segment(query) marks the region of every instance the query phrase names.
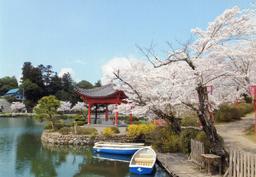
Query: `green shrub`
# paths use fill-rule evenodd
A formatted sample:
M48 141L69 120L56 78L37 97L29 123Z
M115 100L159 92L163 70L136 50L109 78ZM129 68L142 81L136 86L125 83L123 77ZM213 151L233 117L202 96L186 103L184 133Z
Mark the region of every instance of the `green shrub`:
M254 131L255 127L256 126L252 125L248 127L245 131L246 135L254 135L255 133L255 129Z
M229 122L237 120L240 120L241 118L242 117L249 113L253 112L254 108L252 104L246 103L241 103L237 104L222 104L219 108L215 113L215 117L217 122Z
M179 135L176 134L167 127L162 127L160 128L154 129L152 132L146 135L146 143L148 143L152 144L153 148L160 152L165 152L163 153L170 152L180 152L181 147L180 143L180 139Z
M199 124L199 118L195 115L191 115L191 117L187 116L189 117L185 117L181 119L181 126L193 126L197 127Z
M206 153L210 152L211 146L211 144L208 137L206 135L204 131L201 131L196 135L195 140L202 142L204 145ZM218 135L220 140L223 145L224 143L224 141L222 137Z
M77 134L80 135L97 135L98 133L96 129L94 128L89 128L77 127Z
M76 122L78 126L82 126L85 125L86 122L84 121L76 121Z
M54 124L55 130L58 130L64 127L65 125L63 121L61 120L57 121L55 121Z
M71 132L71 128L67 127L64 127L60 129L57 131L63 135L66 135L70 133Z
M64 122L59 120L60 121L55 121L54 123L54 127L55 129L53 130L58 130L64 127L65 126ZM52 129L51 121L50 123L49 121L45 124L44 129Z
M191 140L191 139L195 139L199 131L200 130L192 129L185 129L180 133L180 137L181 151L184 153L190 153L191 151L191 147L190 149L191 143L190 144Z
M129 136L132 139L139 139L145 137L145 135L149 134L157 127L153 124L132 124L134 125L129 125L127 129L128 138Z
M245 103L240 103L236 105L235 104L236 108L240 111L241 116L245 116L245 115L254 111L254 107L253 104Z
M106 127L108 128L104 128L102 133L103 135L103 136L107 137L111 137L115 135L116 134L120 133L119 129L116 127Z
M215 118L217 122L229 122L237 120L240 120L242 115L239 109L234 105L226 104L222 104L222 106L221 104L219 108L215 113Z

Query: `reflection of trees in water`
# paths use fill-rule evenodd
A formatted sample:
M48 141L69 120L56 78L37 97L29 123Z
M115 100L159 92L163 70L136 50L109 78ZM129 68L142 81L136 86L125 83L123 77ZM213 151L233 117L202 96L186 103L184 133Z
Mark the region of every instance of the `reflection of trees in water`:
M17 138L16 165L16 170L19 174L23 174L26 168L30 167L31 166L30 172L36 176L54 177L57 176L56 168L66 161L66 157L68 153L64 153L52 152L48 150L42 148L40 138L36 135L28 133L24 134L23 134Z
M95 158L93 158L89 161L86 161L86 163L81 163L79 166L79 171L78 173L74 175L74 177L95 176L114 177L119 177L126 176L128 171L128 163L119 162L115 161L104 160Z
M83 177L88 176L86 177L98 176L111 177L115 177L126 176L128 171L128 163L124 163L115 161L111 161L94 158L93 157L92 147L75 146L57 145L55 145L43 144L44 148L46 148L52 151L65 152L70 152L74 154L73 158L74 157L73 161L76 161L76 155L83 155L84 157L83 161L78 165L79 167L79 171L73 176L76 177Z

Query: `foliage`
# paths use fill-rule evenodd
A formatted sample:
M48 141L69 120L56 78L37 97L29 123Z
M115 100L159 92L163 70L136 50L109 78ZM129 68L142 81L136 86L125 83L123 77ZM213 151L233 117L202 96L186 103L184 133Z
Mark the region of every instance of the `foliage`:
M16 88L18 87L18 83L16 78L13 76L14 77L5 76L7 77L0 78L0 95L4 95L5 93L11 89Z
M199 119L197 115L188 115L184 117L181 119L181 126L192 126L197 127L199 124Z
M48 65L44 66L44 65L33 66L31 62L25 62L23 65L22 69L22 73L21 84L20 88L24 89L25 96L27 100L25 103L28 109L29 110L30 110L34 107L38 100L44 96L54 95L55 96L60 100L66 101L70 101L73 104L80 100L79 96L75 93L74 93L73 89L76 85L71 76L69 73L64 73L60 78L57 73L53 71L52 66ZM81 81L79 85L83 87L86 82L90 86L90 83L87 81Z
M242 117L249 113L253 111L253 106L252 104L244 103L240 103L238 104L224 104L220 105L218 110L215 113L215 117L217 122L229 122L237 120L240 120L241 118Z
M60 101L55 98L57 97L53 96L47 96L43 97L39 100L37 105L34 109L35 117L42 120L44 119L51 122L52 126L52 129L54 129L54 124L56 120L57 109L60 105Z
M102 133L103 135L103 136L107 137L111 137L115 135L116 134L120 133L119 129L116 127L106 127L108 128L104 128Z
M156 129L156 126L153 124L136 124L138 125L132 124L134 125L129 125L127 129L127 134L129 138L134 139L143 139L143 137L146 137L144 136L150 133Z
M17 101L16 97L12 96L4 96L4 100L5 98L9 103L16 102Z
M190 153L191 151L190 147L191 145L191 139L195 139L195 138L199 132L199 130L193 129L183 129L180 135L180 137L181 151L184 153Z
M251 113L254 111L254 107L253 104L249 103L240 103L236 105L237 108L240 112L241 116L245 116L246 114Z
M94 136L98 134L98 131L94 128L89 128L77 127L77 134L80 135L93 135Z
M83 80L79 82L76 84L77 87L85 89L90 89L94 87L89 81Z
M208 152L209 152L211 145L211 144L205 133L206 132L201 131L196 135L195 140L202 142L204 145L205 151Z
M157 128L152 131L148 134L146 136L146 142L152 144L152 145L157 151L162 152L180 152L180 148L181 148L179 135L178 135L171 130L170 128L166 127L160 127L162 128Z
M71 132L71 128L69 127L63 127L57 131L63 135L66 135L70 133Z

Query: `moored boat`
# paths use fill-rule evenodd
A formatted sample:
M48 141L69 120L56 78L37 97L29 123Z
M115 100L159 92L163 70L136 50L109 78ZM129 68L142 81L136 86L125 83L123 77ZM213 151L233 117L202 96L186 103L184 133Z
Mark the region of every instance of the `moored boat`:
M150 147L145 147L140 149L133 155L133 156L130 162L129 166L129 170L132 174L133 173L141 175L151 174L153 172L156 160L156 154L154 150Z
M98 142L94 145L93 149L95 152L102 153L117 154L126 155L130 155L134 154L137 150L145 146L144 145L143 143L123 143L105 142Z

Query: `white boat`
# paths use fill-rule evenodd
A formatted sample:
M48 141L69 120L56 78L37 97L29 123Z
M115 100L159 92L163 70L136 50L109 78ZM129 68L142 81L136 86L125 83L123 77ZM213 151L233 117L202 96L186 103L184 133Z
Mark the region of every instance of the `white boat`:
M154 150L150 147L146 147L139 149L133 156L130 162L129 166L129 170L131 173L140 174L138 175L150 174L153 172L155 163L156 161L156 154Z
M101 153L118 154L126 155L130 155L134 154L137 150L143 147L144 147L144 143L124 143L106 142L98 142L94 144L93 150L96 152Z

